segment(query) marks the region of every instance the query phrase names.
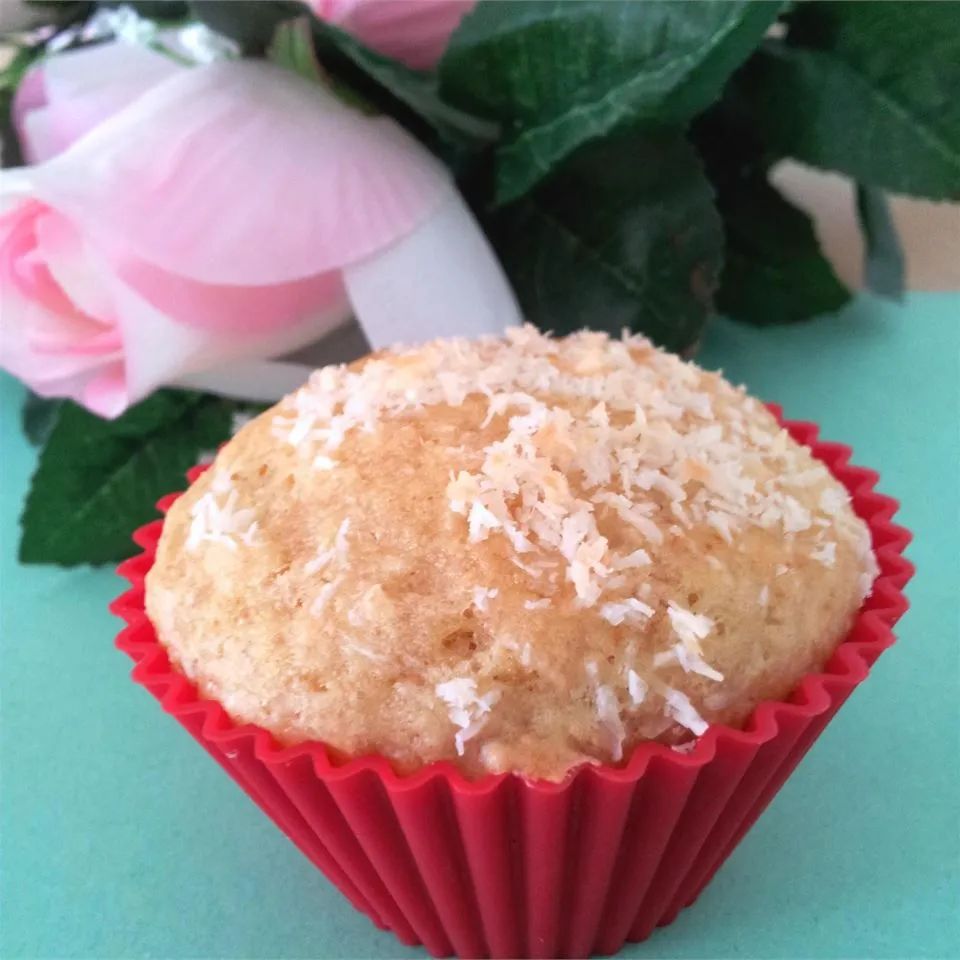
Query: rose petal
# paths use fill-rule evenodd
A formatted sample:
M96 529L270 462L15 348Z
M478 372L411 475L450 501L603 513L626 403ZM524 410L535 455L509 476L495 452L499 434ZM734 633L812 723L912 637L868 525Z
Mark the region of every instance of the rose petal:
M91 352L74 352L64 350L52 353L36 347L34 340L38 331L57 332L58 318L48 312L40 305L23 297L13 288L5 287L3 303L3 330L0 339L0 366L25 383L35 392L43 396L68 396L82 403L83 391L88 383L110 365L120 361L119 351Z
M132 402L128 391L124 366L122 362L116 362L102 370L84 386L78 399L85 407L102 417L112 419L120 415Z
M0 339L0 364L17 376L30 383L57 381L84 375L117 354L118 343L110 338L110 328L78 311L56 282L35 249L37 224L48 215L40 203L30 200L0 216L0 280L3 290L3 327Z
M32 332L28 338L32 351L48 356L67 356L79 358L88 357L101 359L107 355L118 354L122 349L122 342L119 331L110 327L96 327L91 323L92 329L83 337L66 336L63 330L55 331L51 337L40 332Z
M336 24L359 39L371 48L401 61L415 69L428 69L434 66L443 54L451 35L467 12L475 6L476 0L314 0L313 7L318 16Z
M44 107L47 101L43 69L41 65L35 65L26 72L16 89L11 105L11 119L25 159L29 162L38 162L38 157L35 152L35 146L25 128L25 119L31 113Z
M266 286L237 286L203 283L162 270L147 263L120 257L110 265L114 273L162 313L182 323L224 333L259 333L298 325L305 317L331 311L340 316L346 298L339 271L331 271L299 280Z
M87 247L76 228L62 216L50 211L37 218L35 230L36 234L37 252L59 287L75 308L89 317L105 319L113 315L113 307L104 282L90 266L95 256Z
M32 163L39 163L61 152L96 126L134 101L150 88L185 69L170 58L141 45L112 42L85 47L52 56L30 71L21 85L14 107L14 114L26 158Z
M368 353L370 349L356 321L342 323L320 338L278 360L257 361L253 360L226 364L180 378L176 385L252 400L276 401L303 384L316 367L329 364L348 363Z
M3 170L0 179L0 215L5 217L9 214L16 212L21 205L30 201L34 198L33 168L25 167L16 167Z
M223 365L179 378L176 382L177 386L201 390L235 398L264 402L274 402L303 385L315 368L309 365L280 361L252 360Z
M415 342L442 336L476 336L501 333L504 328L521 322L520 312L511 289L488 242L460 196L454 195L414 232L385 251L344 269L344 280L359 323L374 350L400 341Z
M349 305L342 299L293 325L277 330L254 333L212 331L176 322L161 312L118 279L112 278L111 289L124 342L126 386L132 404L162 385L172 383L196 372L238 360L279 356L313 341L343 321L349 312Z
M453 189L446 169L392 120L366 117L342 104L323 88L266 62L234 61L192 68L162 82L59 156L33 171L38 196L70 217L83 232L123 238L132 257L180 275L211 284L265 285L310 277L361 259L387 246L422 222Z

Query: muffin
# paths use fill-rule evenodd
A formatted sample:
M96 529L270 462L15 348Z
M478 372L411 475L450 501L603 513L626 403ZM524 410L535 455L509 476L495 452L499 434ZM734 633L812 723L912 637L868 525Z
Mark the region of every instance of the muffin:
M785 699L805 675L820 670L847 633L878 572L867 527L851 508L847 490L756 401L718 376L656 349L643 338L584 332L556 340L529 327L508 331L504 339L438 340L416 348L379 352L350 365L322 368L304 387L244 427L169 512L146 587L146 610L172 663L236 722L266 728L281 745L321 741L338 761L372 754L385 758L400 775L446 760L471 779L511 771L531 780L561 781L581 765L619 765L643 742L655 741L686 752L710 725L742 726L760 701Z

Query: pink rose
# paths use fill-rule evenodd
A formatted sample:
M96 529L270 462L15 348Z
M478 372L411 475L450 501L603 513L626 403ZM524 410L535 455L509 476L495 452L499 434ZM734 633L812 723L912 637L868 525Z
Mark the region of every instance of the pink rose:
M120 43L104 43L73 52L54 56L29 70L16 91L13 107L13 116L26 161L38 163L62 151L81 136L138 98L156 84L182 71L182 67L170 58L143 46L133 46Z
M445 50L450 37L463 18L476 4L476 0L311 0L310 5L317 16L340 27L374 50L396 59L415 69L430 69L438 62Z
M440 163L390 119L367 117L344 106L326 89L264 62L234 61L184 69L143 48L110 44L52 58L18 100L17 118L28 154L42 163L6 172L0 187L0 274L4 288L0 364L43 396L69 396L103 416L114 416L163 384L177 383L270 400L301 382L307 371L298 365L262 362L313 342L354 313L374 348L401 339L495 331L517 320L516 304L489 246Z

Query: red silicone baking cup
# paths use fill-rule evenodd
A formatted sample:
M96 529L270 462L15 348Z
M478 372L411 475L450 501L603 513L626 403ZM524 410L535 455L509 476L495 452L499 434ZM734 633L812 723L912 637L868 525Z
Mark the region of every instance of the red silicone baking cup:
M623 767L585 766L559 784L502 774L469 781L449 763L434 763L409 776L397 775L382 757L366 757L334 764L321 742L281 748L264 728L233 723L218 703L200 698L195 687L171 665L144 611L144 577L153 563L163 521L150 522L133 536L144 551L118 568L132 585L111 607L127 623L116 644L136 661L133 679L147 688L356 908L408 945L421 944L434 956L572 957L615 952L627 941L641 941L693 902L877 658L894 640L892 628L908 607L902 591L914 568L902 555L911 534L890 522L898 503L874 491L876 472L849 465L849 447L819 441L813 423L784 422L791 435L825 463L850 492L856 512L869 524L880 573L850 632L820 673L806 676L787 701L761 703L742 730L713 724L686 755L655 743L638 746ZM164 513L178 495L170 495L157 504Z

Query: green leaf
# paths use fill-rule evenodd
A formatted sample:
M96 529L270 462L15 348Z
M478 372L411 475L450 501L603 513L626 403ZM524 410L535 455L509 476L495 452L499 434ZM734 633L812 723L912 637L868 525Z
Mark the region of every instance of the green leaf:
M33 46L14 46L15 51L0 74L0 162L3 168L18 166L24 162L18 137L12 119L12 102L16 90L30 66L43 54L43 46L38 44Z
M43 53L43 47L39 45L31 46L23 46L15 45L13 54L0 72L0 93L13 95L30 65Z
M329 74L321 65L316 55L314 27L311 16L305 15L278 23L266 55L270 61L311 81L325 86L344 103L365 114L377 114L376 108L352 88Z
M43 23L53 25L59 30L88 18L94 11L97 5L93 0L26 0L26 6L43 12Z
M960 8L952 2L811 2L798 4L786 41L769 41L737 80L751 104L762 134L771 147L815 166L842 171L865 185L937 199L960 199Z
M498 135L497 126L444 102L438 93L436 77L411 70L401 63L371 50L343 30L318 18L307 4L283 0L193 0L191 6L195 14L210 27L236 41L247 54L260 55L271 49L270 58L298 72L307 65L308 52L301 27L290 33L287 24L307 16L313 33L313 49L321 71L339 97L367 111L373 109L391 116L428 144L438 136L453 145L474 147L490 141ZM279 45L271 46L279 31Z
M697 341L711 308L711 298L722 259L722 232L709 185L693 149L678 132L662 131L653 134L624 134L581 148L555 175L526 198L497 212L491 221L492 238L527 317L542 328L564 333L587 326L617 333L624 327L645 333L659 343L679 351Z
M294 18L305 13L307 9L303 4L289 0L192 0L190 7L194 15L211 29L235 41L246 55L263 55L272 40L277 26L282 21Z
M179 0L125 0L121 5L130 6L142 17L159 22L172 23L183 19L189 14L189 7L187 2L179 2Z
M708 177L714 187L726 237L726 258L717 299L719 309L736 319L761 325L792 322L840 309L851 296L822 253L812 223L806 215L783 198L768 180L769 169L780 158L761 141L734 83L727 88L721 101L697 118L692 128L693 139L703 157Z
M136 552L130 538L132 531L155 516L154 503L159 497L184 486L184 473L205 451L213 450L230 435L232 413L236 405L222 398L176 391L160 391L113 421L102 420L72 403L65 402L41 454L23 514L20 558L23 563L92 564L115 562Z
M864 278L867 288L880 295L899 300L903 297L905 286L905 257L886 197L882 192L874 188L858 185L856 197L858 215L864 238Z
M25 397L22 412L22 429L29 442L36 447L44 444L55 425L64 400L43 398L29 391Z
M270 61L312 81L323 82L325 77L314 52L312 27L308 18L304 16L280 23L276 28L266 55Z
M719 310L734 319L760 325L783 324L807 319L818 314L836 311L847 303L851 295L821 252L813 226L807 215L789 203L767 180L765 174L753 174L735 183L729 182L718 196L718 207L723 218L726 237L726 258L717 300Z
M580 145L630 124L683 124L717 98L731 72L745 60L780 12L781 4L736 0L719 4L705 0L612 3L601 0L505 0L480 4L459 26L440 65L441 91L449 102L503 124L508 139L499 151L498 198L503 203L521 196Z
M369 49L347 33L333 25L314 17L313 22L315 40L322 65L334 75L348 83L364 97L406 126L416 126L416 121L420 121L447 142L469 146L480 146L495 139L499 131L497 125L449 104L440 97L436 76L412 70L401 63ZM406 109L407 113L398 111L398 104Z

